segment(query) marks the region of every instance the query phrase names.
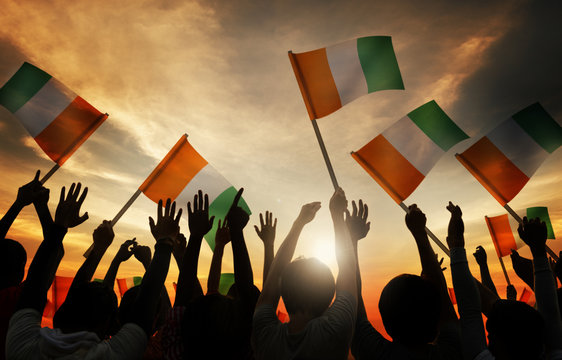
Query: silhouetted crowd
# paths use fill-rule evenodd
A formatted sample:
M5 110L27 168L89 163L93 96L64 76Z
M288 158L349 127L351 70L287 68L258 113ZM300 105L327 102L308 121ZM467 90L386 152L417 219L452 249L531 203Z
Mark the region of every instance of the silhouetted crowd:
M97 267L114 238L111 221L105 221L93 231L93 246L74 277L65 300L53 316L53 327L40 327L48 293L64 253L64 239L67 231L89 219L80 209L89 191L79 183L61 189L59 201L53 216L48 206L49 190L40 184L38 171L34 179L20 188L13 204L0 220L0 331L1 357L8 359L347 359L351 354L358 359L562 359L562 322L556 276L562 280L562 261L550 262L545 251L546 227L540 220L524 218L518 229L519 236L530 248L533 259L525 259L514 251L512 260L515 271L535 292L536 308L516 299L515 287L508 285L507 300L500 298L491 278L484 249L478 246L474 255L480 268L481 282L473 277L468 266L461 208L449 202L447 208L451 214L448 229L447 243L450 253L450 268L459 316L454 309L440 262L428 239L425 214L415 205L409 207L405 222L415 241L422 266L422 275L401 274L390 280L383 289L378 305L383 324L392 341L387 340L369 322L362 296L362 285L358 259L358 242L369 233L368 206L361 200L352 202L350 210L343 189L336 190L328 203L333 222L338 273L336 280L326 265L314 258L293 258L300 234L321 207L320 201L304 205L283 242L274 254L277 219L269 212L260 215L260 226L254 228L264 244L263 290L254 285L252 266L243 234L250 217L238 204L243 189L239 190L225 219L209 218L209 199L200 190L187 205L189 237L183 235L178 224L183 210L169 199L158 204L156 216L148 221L155 242L154 249L137 244L135 239L124 241L114 258L103 281L91 281ZM32 204L35 208L43 231L43 239L24 277L27 257L24 247L17 241L5 237L22 208ZM120 264L134 256L146 269L140 285L130 288L123 296L119 305L113 288ZM216 220L218 224L206 295L197 276L198 261L203 238L211 229ZM225 296L219 292L223 249L229 242L232 247L235 280ZM180 269L173 306L164 285L172 255ZM282 323L277 310L281 297L290 320Z

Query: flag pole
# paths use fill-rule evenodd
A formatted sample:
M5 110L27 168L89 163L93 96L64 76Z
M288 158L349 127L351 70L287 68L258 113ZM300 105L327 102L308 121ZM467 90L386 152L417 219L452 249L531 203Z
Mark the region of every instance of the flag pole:
M292 51L288 51L288 55L293 69L307 109L310 118L324 159L333 185L336 191L339 187L329 156L322 137L316 121L317 116L314 109L305 83L298 63Z
M492 241L496 249L497 254L505 277L508 284L509 285L511 285L511 283L506 270L502 257L499 253L499 245L497 242L497 240L494 229L491 224L488 217L486 216L485 215L485 220L490 232L492 239Z
M521 217L507 204L505 204L504 207L507 212L521 225L523 221ZM559 258L555 253L549 246L545 244L545 248L547 252L555 261L559 261Z
M139 196L141 194L141 190L137 189L136 191L115 216L111 221L111 227L113 228L118 221L123 215L130 207ZM93 243L86 251L83 255L83 256L87 258L93 249Z
M449 257L450 257L450 252L448 248L444 245L430 229L426 226L425 231L427 234L444 253ZM402 202L400 202L399 205L407 214L409 210L407 206Z
M42 186L60 167L60 165L56 163L55 164L51 169L50 169L48 173L44 175L42 179L41 178L40 182Z
M502 257L497 256L500 262L502 269L508 285L511 285L511 283L506 270Z

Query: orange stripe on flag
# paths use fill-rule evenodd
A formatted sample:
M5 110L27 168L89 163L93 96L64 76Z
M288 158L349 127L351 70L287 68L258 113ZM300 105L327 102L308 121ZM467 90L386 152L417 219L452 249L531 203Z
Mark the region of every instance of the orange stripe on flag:
M420 172L398 151L381 134L372 140L362 148L351 155L398 204L410 195L424 178L424 175Z
M517 250L517 248L507 214L502 215L493 217L489 217L485 216L486 223L487 225L494 244L499 258L511 254L511 250Z
M83 99L78 96L35 138L37 143L52 160L61 166L76 150L105 120L108 116L103 114L93 107Z
M196 174L209 163L191 146L187 140L187 135L184 134L143 183L139 188L147 197L157 203L160 199L164 200L168 198L175 199Z
M452 305L456 305L457 304L456 297L454 290L454 288L448 288L448 290L450 298Z
M325 48L297 54L288 53L304 100L311 120L323 117L341 108L341 100L331 71L329 65Z
M528 290L526 289L528 288L523 288L523 290L520 296L519 301L526 303L530 303L529 302L531 298L532 292Z
M528 181L530 179L500 151L487 137L484 137L477 142L464 152L455 156L467 169L496 199L503 207L506 203L513 199Z

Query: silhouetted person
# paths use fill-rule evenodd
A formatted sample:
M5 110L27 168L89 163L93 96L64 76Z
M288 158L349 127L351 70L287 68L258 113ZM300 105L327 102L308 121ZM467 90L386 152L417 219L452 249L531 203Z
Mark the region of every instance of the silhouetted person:
M317 202L304 205L274 259L261 295L256 306L254 317L254 331L252 335L252 342L256 359L347 359L357 308L355 272L356 262L350 237L343 217L347 210L347 201L341 188L335 192L330 201L330 212L332 216L335 234L336 255L339 271L337 280L334 285L333 276L326 265L315 259L298 259L291 262L300 233L306 224L313 220L321 204ZM276 310L281 296L290 317L289 323L283 324L277 319ZM334 302L330 305L335 291L336 296Z

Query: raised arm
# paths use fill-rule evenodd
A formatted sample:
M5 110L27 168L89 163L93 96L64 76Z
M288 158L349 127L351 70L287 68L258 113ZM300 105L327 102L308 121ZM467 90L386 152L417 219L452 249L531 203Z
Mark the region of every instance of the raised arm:
M110 220L105 220L93 231L93 250L90 252L77 272L70 287L69 293L80 284L90 282L101 260L107 249L111 244L114 238L114 234Z
M56 210L55 220L44 229L44 233L45 237L38 249L29 268L27 277L17 305L17 309L31 308L42 314L46 303L46 298L47 292L54 278L57 269L63 256L64 252L62 241L68 229L77 226L87 219L87 215L79 216L80 208L87 194L87 187L80 197L80 186L76 187L73 183L66 198L65 195L65 187L62 188L59 203Z
M499 297L497 290L494 284L488 267L487 260L487 255L485 250L482 246L478 246L473 254L479 266L480 270L481 280L482 284Z
M19 188L15 201L0 220L0 240L5 238L8 231L16 218L24 207L34 202L41 193L42 189L44 189L39 181L40 172L38 169L33 180Z
M280 296L280 282L281 276L285 268L291 261L301 232L305 225L314 219L315 215L321 206L320 202L315 202L304 205L302 208L299 215L293 224L291 229L277 252L272 263L268 276L255 308L263 304L272 304L275 308L278 304Z
M131 240L126 240L120 247L114 258L111 263L105 276L103 281L111 290L114 286L115 280L118 270L121 263L128 260L133 255L134 249L138 245L136 242L136 237Z
M532 260L526 258L519 255L517 251L512 249L510 257L512 262L512 266L514 270L518 277L526 283L530 288L530 289L534 291L534 285L533 264Z
M215 243L215 247L211 263L210 268L207 285L207 294L219 293L219 288L221 272L222 260L223 255L224 251L224 247L230 242L230 236L229 229L225 221L221 225L221 221L219 218L218 227L216 232Z
M197 273L198 263L201 245L204 235L212 228L214 217L209 218L208 208L209 204L208 196L203 194L201 190L194 196L193 207L193 211L190 203L187 204L188 212L188 220L190 232L189 240L183 257L178 280L176 296L174 306L185 306L195 297L202 294L201 286L197 277Z
M524 216L523 223L519 225L518 230L520 238L529 246L533 256L533 260L535 283L535 293L537 309L545 319L547 351L562 350L562 324L556 289L556 283L546 253L545 245L547 235L546 224L538 218L529 220Z
M266 211L265 216L265 223L262 212L260 215L260 228L254 226L255 231L264 244L264 263L263 272L262 283L265 283L268 274L274 257L274 242L276 233L277 217L273 222L273 215L270 211Z
M338 276L336 280L336 292L345 291L351 294L356 298L357 294L356 271L357 265L353 246L349 232L344 219L344 214L349 214L347 207L347 201L343 189L338 188L334 193L330 201L330 211L333 223L335 236L335 244L336 258L338 266Z
M176 203L167 198L164 212L162 212L162 201L160 200L158 206L157 222L150 216L149 221L151 232L156 240L154 257L151 262L143 278L140 288L139 294L133 306L133 321L143 328L148 337L152 334L152 324L157 312L157 306L168 271L173 247L179 233L179 222L182 211L181 207L176 216Z
M462 218L462 210L450 202L447 208L451 213L448 229L447 243L449 247L451 256L451 269L453 284L459 310L464 351L468 358L473 359L479 354L487 348L483 322L482 323L480 296L474 279L471 275L466 254L464 236L464 224Z
M345 222L351 239L356 260L356 277L358 305L358 317L367 319L367 316L362 297L362 284L358 256L358 241L366 236L370 229L370 222L367 222L368 214L368 207L360 198L359 202L359 206L357 206L356 202L352 200L352 214L346 212Z
M243 231L249 220L249 216L242 208L237 205L243 191L242 187L238 192L226 217L230 231L234 266L235 282L240 298L246 300L250 300L254 284L253 280L253 272L244 237ZM255 303L250 305L254 307Z

